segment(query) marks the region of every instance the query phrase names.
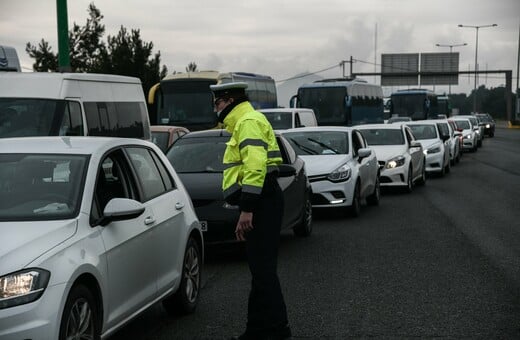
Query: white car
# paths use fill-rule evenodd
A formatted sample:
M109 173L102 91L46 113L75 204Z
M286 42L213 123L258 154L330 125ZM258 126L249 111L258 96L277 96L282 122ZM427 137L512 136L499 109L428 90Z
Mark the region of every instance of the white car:
M477 147L481 147L482 146L482 142L484 138L484 126L480 125L478 119L475 115L458 115L457 118L467 118L470 122L475 133L477 141Z
M25 137L0 139L0 231L2 243L0 250L0 339L93 339L106 338L125 323L161 299L167 311L193 312L199 297L203 259L203 236L190 197L164 154L152 143L136 139L96 137Z
M469 119L456 116L450 118L455 124L459 130L462 134L463 142L463 151L477 151L478 143L478 137L475 130L472 125Z
M441 139L445 139L445 146L449 148L450 158L450 164L454 165L460 161L460 155L462 151L460 150L459 135L456 135L452 127L449 123L447 119L438 119L433 121L437 122L437 126L441 135Z
M359 216L361 207L361 202L364 198L370 206L379 204L380 196L379 169L375 154L367 145L366 141L360 132L356 129L344 127L305 127L283 132L283 136L289 141L298 155L304 160L308 178L311 184L313 196L312 203L313 208L344 207L354 216Z
M451 169L449 148L445 143L447 137L441 137L437 123L433 120L422 120L406 123L406 125L410 127L415 137L422 145L424 153L426 157L426 173L436 173L443 177L445 173L449 173Z
M357 126L367 141L368 145L374 150L381 170L380 175L381 186L396 187L403 187L407 192L411 192L415 183L422 185L425 184L426 179L425 164L425 157L421 143L417 141L409 127L401 123L395 123L391 124L381 124L363 125Z

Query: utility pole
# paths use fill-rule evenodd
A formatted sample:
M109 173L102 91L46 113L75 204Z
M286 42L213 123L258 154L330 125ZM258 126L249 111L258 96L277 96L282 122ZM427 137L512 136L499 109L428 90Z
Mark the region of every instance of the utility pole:
M68 25L67 0L57 0L56 7L57 5L57 22L58 44L58 70L61 72L71 72L69 50Z

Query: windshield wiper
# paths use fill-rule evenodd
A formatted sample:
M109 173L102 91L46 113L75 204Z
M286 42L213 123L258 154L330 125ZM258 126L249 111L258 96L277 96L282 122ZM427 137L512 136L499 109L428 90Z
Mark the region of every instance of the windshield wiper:
M331 147L326 144L311 138L308 138L306 139L317 144L323 147L324 148L329 150L335 153L335 154L339 154L339 151Z
M305 152L309 154L312 154L317 155L318 153L318 152L312 149L301 144L292 138L289 138L289 140L293 142L298 148Z

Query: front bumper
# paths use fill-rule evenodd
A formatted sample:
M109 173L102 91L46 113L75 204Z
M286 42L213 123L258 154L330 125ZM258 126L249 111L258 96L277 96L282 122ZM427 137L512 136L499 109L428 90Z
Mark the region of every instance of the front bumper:
M352 205L355 187L355 182L351 176L347 181L335 183L328 180L323 175L322 177L310 179L313 194L312 195L312 204L313 208L348 207Z

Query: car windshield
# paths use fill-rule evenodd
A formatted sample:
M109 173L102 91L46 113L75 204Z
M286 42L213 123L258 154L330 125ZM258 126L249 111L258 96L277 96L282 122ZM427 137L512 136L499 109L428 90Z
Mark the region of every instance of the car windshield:
M5 154L0 154L0 221L15 221L68 219L76 216L79 210L84 179L89 157L84 155L29 154Z
M465 130L470 129L471 129L471 127L469 121L463 120L457 120L455 121L454 121L457 127Z
M274 129L286 129L293 128L292 123L292 116L291 112L263 112L266 117Z
M429 125L409 125L416 139L422 140L429 139L433 139L437 138L436 126L435 125L431 125L427 124Z
M167 156L177 173L190 173L213 172L223 172L224 168L223 163L223 157L226 147L227 138L181 138L176 141L168 151Z
M296 132L290 132L284 133L284 135L294 149L297 155L312 155L335 154L348 154L349 152L348 133L339 131L309 131L305 132L300 131Z
M153 131L151 132L152 142L155 144L164 152L167 150L168 146L169 137L169 133L167 132L163 132Z
M368 145L404 145L405 142L402 130L398 129L362 129L361 132L367 141Z

